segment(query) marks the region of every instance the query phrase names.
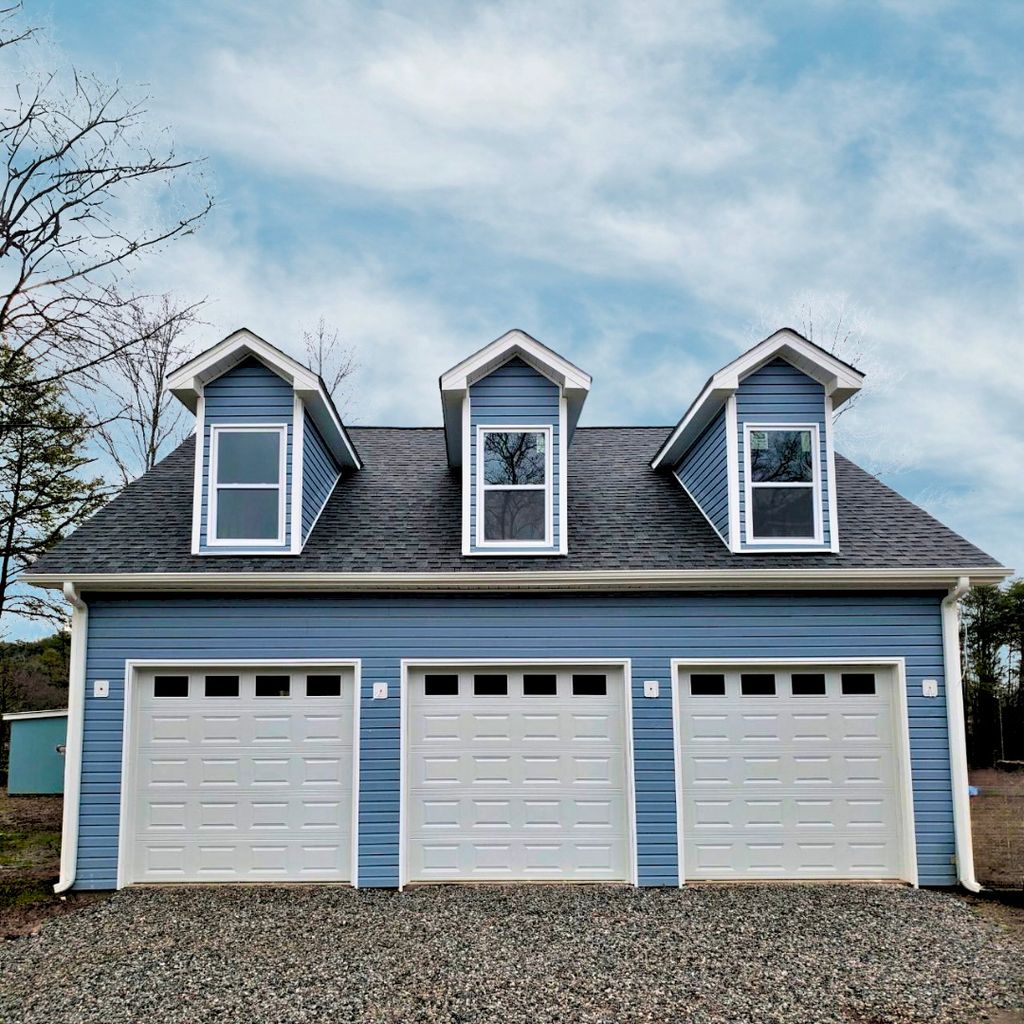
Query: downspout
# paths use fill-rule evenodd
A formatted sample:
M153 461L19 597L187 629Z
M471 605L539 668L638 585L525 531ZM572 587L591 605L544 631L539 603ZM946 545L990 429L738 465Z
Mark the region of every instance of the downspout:
M975 876L969 801L964 707L963 702L958 602L970 589L969 577L960 576L941 603L941 610L945 674L946 699L957 870L958 881L966 889L975 893L982 889Z
M63 893L71 888L76 878L77 863L82 750L86 677L86 661L88 608L74 584L68 581L63 584L63 595L72 607L67 737L66 741L60 878L54 888L54 893Z

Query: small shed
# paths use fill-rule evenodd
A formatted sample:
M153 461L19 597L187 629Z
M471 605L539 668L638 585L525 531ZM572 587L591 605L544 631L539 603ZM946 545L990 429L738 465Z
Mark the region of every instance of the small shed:
M64 787L65 750L68 713L66 709L5 714L2 719L10 726L8 793L12 795L43 794L62 794Z

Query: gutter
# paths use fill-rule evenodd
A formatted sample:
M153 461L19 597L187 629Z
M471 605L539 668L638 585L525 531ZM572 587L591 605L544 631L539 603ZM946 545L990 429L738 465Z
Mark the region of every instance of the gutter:
M91 591L247 591L417 592L632 591L791 589L919 589L946 590L951 579L969 576L975 584L999 583L1012 573L1003 566L964 567L815 569L799 568L770 569L754 568L621 570L547 570L411 572L206 571L134 573L73 573L74 587ZM23 580L41 588L65 587L68 574L34 573L24 575Z
M978 893L982 888L975 876L968 788L968 772L962 682L958 601L971 589L971 580L966 576L960 576L941 603L942 630L945 671L946 701L955 837L957 873L960 884L971 893Z
M60 876L54 888L55 893L63 893L71 888L76 879L77 863L85 692L88 609L74 583L67 581L62 586L65 599L72 605L68 719L66 742Z

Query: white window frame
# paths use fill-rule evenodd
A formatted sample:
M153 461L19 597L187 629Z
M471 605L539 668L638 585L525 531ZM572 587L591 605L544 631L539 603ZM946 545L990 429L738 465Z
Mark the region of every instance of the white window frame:
M477 428L475 469L476 477L476 548L481 549L502 549L506 548L523 549L550 548L553 543L553 431L551 425L519 425L479 424ZM545 483L541 485L485 485L485 466L484 441L486 433L510 433L514 432L543 434L545 438ZM485 540L484 515L485 492L498 490L543 490L545 494L545 535L543 540Z
M286 543L287 467L287 424L237 424L225 423L211 426L208 476L207 481L207 504L206 545L212 547L280 547ZM252 432L277 433L279 438L278 484L217 484L217 474L218 438L221 433L231 433ZM217 494L220 487L227 489L278 489L278 532L276 538L218 538L217 533Z
M765 423L745 422L744 427L744 542L751 546L789 547L802 544L823 544L823 518L821 484L821 457L819 428L817 423ZM812 480L806 483L758 483L756 487L787 488L811 488L814 526L814 533L810 536L776 537L754 537L752 498L753 488L751 461L751 435L752 431L807 431L811 434Z

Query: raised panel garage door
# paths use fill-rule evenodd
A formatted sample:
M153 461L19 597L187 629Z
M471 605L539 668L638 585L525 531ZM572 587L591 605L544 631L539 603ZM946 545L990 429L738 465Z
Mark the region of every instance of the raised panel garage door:
M896 683L891 667L686 666L679 672L677 726L682 802L683 872L686 879L855 878L892 879L908 877Z
M487 667L431 668L408 673L405 881L565 880L586 881L627 881L631 879L628 779L627 704L621 667Z
M350 666L301 669L175 668L136 676L128 802L125 882L280 881L346 881L351 879L354 677Z

